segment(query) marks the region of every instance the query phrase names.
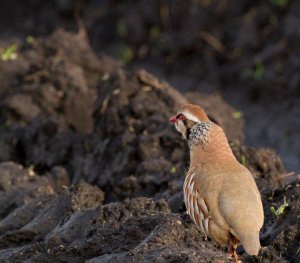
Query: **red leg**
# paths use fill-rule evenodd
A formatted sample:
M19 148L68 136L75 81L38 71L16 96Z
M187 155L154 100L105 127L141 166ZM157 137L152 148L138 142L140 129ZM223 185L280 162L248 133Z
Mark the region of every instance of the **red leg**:
M231 238L228 244L229 246L229 254L228 259L235 259L235 262L238 263L242 263L241 258L236 252L237 244L235 243L234 242Z
M233 243L230 239L228 246L229 245L228 249L229 255L228 254L228 259L233 259L235 254L235 248Z

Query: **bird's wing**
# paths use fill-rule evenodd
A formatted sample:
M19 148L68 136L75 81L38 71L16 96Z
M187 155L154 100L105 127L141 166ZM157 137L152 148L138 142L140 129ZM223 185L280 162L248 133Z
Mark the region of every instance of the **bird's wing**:
M260 195L254 180L249 171L243 169L240 174L232 174L230 180L223 185L223 189L219 193L218 200L221 214L230 228L230 232L241 241L244 247L249 254L255 254L258 250L260 246L259 241L259 231L263 224L263 210Z
M190 169L186 177L183 189L184 191L184 199L188 213L195 224L199 227L200 227L201 231L207 235L209 234L209 214L208 209L206 203L204 199L201 195L197 181L195 179L195 169Z

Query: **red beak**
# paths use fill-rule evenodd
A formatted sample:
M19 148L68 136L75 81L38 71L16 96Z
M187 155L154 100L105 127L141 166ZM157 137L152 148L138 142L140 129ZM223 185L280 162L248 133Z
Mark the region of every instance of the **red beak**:
M172 116L169 121L173 123L176 123L177 121L177 120L176 116Z

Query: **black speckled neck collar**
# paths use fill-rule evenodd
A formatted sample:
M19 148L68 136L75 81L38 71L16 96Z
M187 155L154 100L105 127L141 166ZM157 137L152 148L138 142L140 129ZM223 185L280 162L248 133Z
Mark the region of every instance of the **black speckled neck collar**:
M210 121L205 121L207 122L200 122L196 124L188 131L187 132L187 136L188 144L190 148L193 148L199 145L206 145L209 141L210 135L210 131L213 125L214 124Z

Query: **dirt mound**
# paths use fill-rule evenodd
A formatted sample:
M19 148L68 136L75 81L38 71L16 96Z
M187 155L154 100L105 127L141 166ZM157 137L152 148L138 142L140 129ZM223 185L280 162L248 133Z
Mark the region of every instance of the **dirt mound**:
M84 34L74 35L59 31L50 37L35 41L31 47L25 47L18 59L22 69L18 71L10 65L12 72L7 76L16 75L18 83L10 82L13 78L8 78L3 92L0 117L6 124L1 137L0 143L7 150L0 156L0 160L15 160L27 166L33 165L36 171L42 172L47 171L55 165L67 167L73 183L78 183L82 178L87 182L96 184L107 193L107 201L116 200L136 196L157 196L169 198L179 191L188 162L187 149L185 144L168 122L169 117L175 112L178 104L188 100L166 83L160 81L150 74L143 70L133 73L127 73L109 59L98 59L90 48ZM204 107L209 110L210 117L224 127L230 139L243 140L242 120L234 117L234 110L219 97L202 95L197 101L204 101ZM11 86L17 87L11 90Z
M35 40L33 44L20 47L17 61L0 61L0 67L5 69L0 101L0 119L5 124L0 130L1 161L0 172L0 219L0 261L17 262L27 259L31 262L82 262L88 259L92 262L127 261L139 262L192 261L206 262L226 259L226 255L214 243L206 241L187 217L174 213L184 211L182 192L184 175L188 167L188 150L186 144L168 122L169 117L175 112L178 104L191 100L203 105L209 114L210 118L222 126L227 134L234 152L238 159L253 171L265 201L267 223L263 233L267 247L262 253L264 262L285 262L278 255L282 248L279 234L288 235L288 231L275 224L268 200L272 188L287 184L280 178L286 173L279 158L272 150L259 150L243 146L243 121L240 114L222 100L220 96L195 93L184 96L171 87L168 83L161 81L146 71L126 72L114 61L106 57L97 57L90 48L84 33L73 35L60 30L48 37ZM297 224L293 228L295 239L288 242L290 252L297 244ZM285 215L295 222L296 214L290 210ZM297 199L291 199L289 206L295 208L299 205ZM268 234L270 226L278 235L273 236ZM284 254L285 259L293 259L294 255ZM12 160L22 164L26 169L19 165L6 160ZM277 247L272 249L272 242L277 242ZM285 193L279 192L278 201ZM292 189L298 189L295 182ZM254 259L244 257L249 262ZM76 186L69 187L70 182Z
M212 242L208 242L191 221L187 215L183 215L171 213L168 203L164 199L158 200L143 197L102 205L104 194L100 189L82 182L78 186L63 190L60 194L55 193L46 176L31 175L18 164L10 163L1 163L1 174L6 175L6 182L14 181L18 170L18 176L22 175L22 179L29 182L22 185L22 190L32 196L31 200L25 199L16 205L13 212L9 213L2 205L0 212L4 217L0 222L1 229L0 244L0 262L84 262L87 258L89 262L180 262L184 261L213 262L220 260L226 261L227 254ZM47 194L34 186L39 185L39 180L43 180L51 191ZM2 195L10 195L10 192L19 190L20 185L16 184L7 189L3 187ZM282 262L273 250L272 255L272 261L267 260L263 262ZM270 252L268 247L264 253Z

